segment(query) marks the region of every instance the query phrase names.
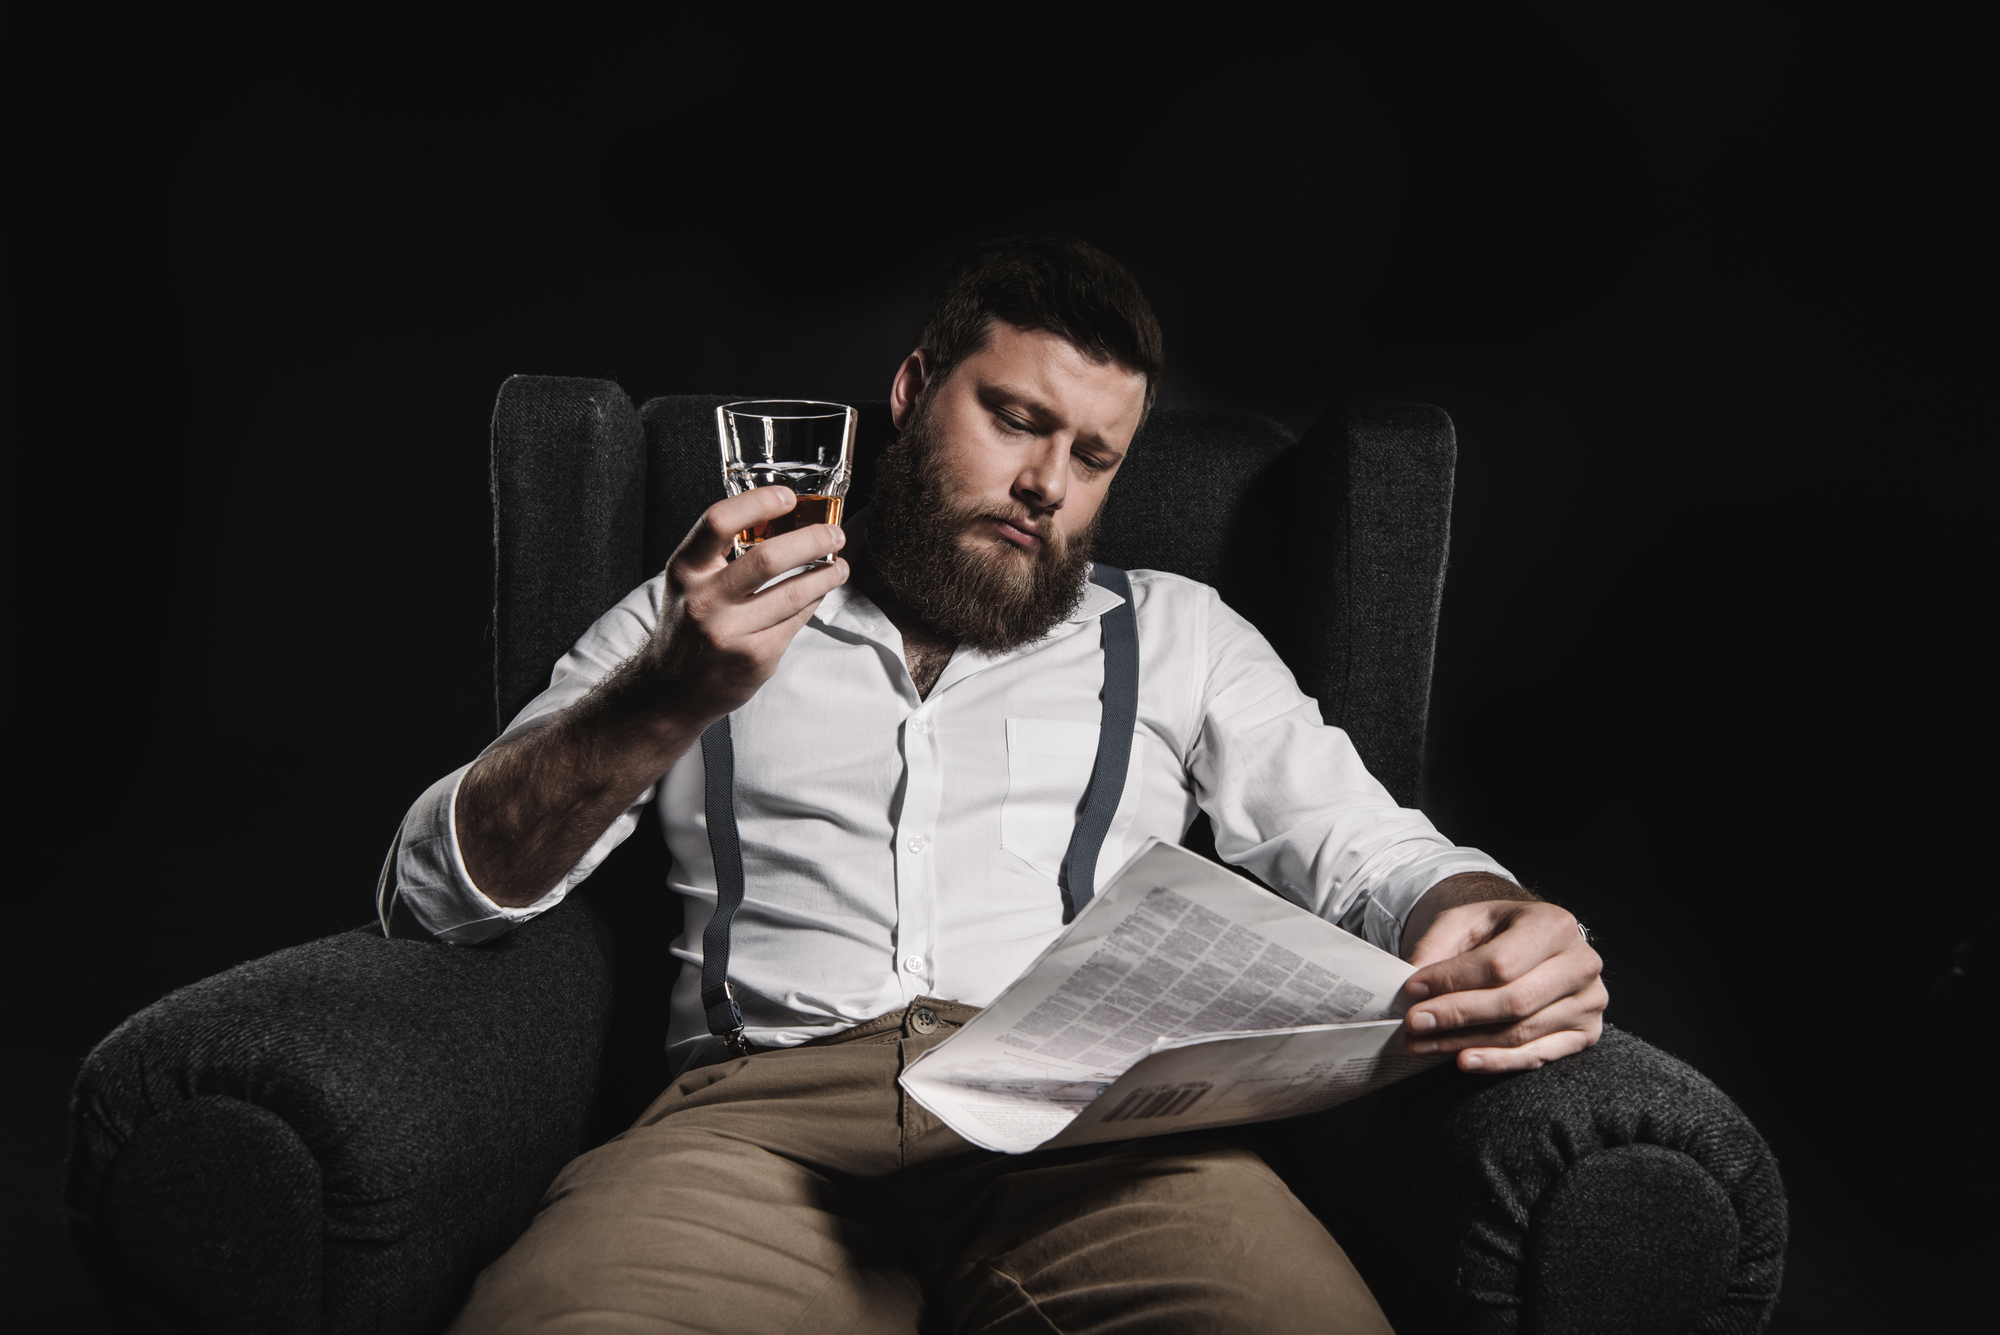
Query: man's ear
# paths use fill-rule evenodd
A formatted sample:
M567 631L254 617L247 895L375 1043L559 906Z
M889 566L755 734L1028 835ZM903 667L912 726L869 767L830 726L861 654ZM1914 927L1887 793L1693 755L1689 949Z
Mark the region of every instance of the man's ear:
M890 401L893 422L898 432L905 428L913 409L915 400L929 380L929 364L925 350L917 349L910 354L900 366L892 383Z

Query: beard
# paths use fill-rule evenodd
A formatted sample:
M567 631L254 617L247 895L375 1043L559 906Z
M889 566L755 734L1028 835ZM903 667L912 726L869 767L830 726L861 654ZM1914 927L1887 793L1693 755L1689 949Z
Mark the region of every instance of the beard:
M1001 653L1041 639L1073 613L1082 598L1099 513L1082 533L1068 539L1051 522L1041 526L1039 548L1026 552L1005 539L969 532L982 519L1021 521L1032 517L1027 507L1013 502L964 502L937 446L938 434L926 401L920 401L908 426L883 453L867 514L866 544L878 574L893 593L934 630L986 653Z

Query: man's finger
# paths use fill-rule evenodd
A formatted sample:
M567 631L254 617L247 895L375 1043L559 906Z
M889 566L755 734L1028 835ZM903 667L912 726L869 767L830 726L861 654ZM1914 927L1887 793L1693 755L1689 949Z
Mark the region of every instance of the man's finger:
M1483 942L1417 970L1405 983L1406 994L1418 1000L1456 991L1487 989L1505 985L1525 975L1547 958L1580 950L1593 954L1576 929L1574 916L1554 905L1524 902L1507 906L1505 914L1486 928ZM1448 930L1455 925L1441 916L1438 927Z
M831 524L816 524L770 538L750 548L719 577L731 597L747 600L755 596L760 588L788 572L836 553L844 547L846 539L843 530Z
M837 558L831 566L816 566L758 593L742 611L753 615L758 631L798 619L802 613L808 620L826 594L847 580L850 568L843 559Z
M735 596L727 591L704 591L699 597L703 633L717 646L751 648L749 642L791 621L808 619L826 594L846 581L851 569L845 561L837 558L833 566L815 567L750 596ZM690 605L697 603L697 597L690 597Z
M1406 1027L1414 1036L1481 1025L1510 1023L1527 1018L1560 999L1583 991L1597 979L1602 961L1578 939L1579 951L1564 951L1545 959L1526 973L1494 986L1453 991L1411 1007L1405 1017Z
M1410 1036L1406 1040L1407 1050L1416 1055L1491 1047L1520 1047L1547 1035L1571 1029L1588 1029L1601 1022L1601 1016L1608 1003L1608 993L1600 981L1594 981L1580 991L1560 997L1526 1017L1440 1031L1423 1037Z
M796 504L796 495L790 488L775 485L750 490L718 501L707 510L690 531L673 558L689 570L698 571L712 568L725 560L737 534L756 523L768 521L793 509Z
M815 614L824 596L822 593L803 601L790 615L752 634L750 639L759 651L780 654L796 634ZM844 580L847 573L846 562L837 562L839 579ZM790 584L831 572L815 571L809 576L800 576L798 580L786 582Z
M1537 1069L1548 1062L1579 1052L1593 1044L1601 1031L1601 1023L1589 1032L1573 1029L1551 1034L1519 1047L1505 1048L1475 1048L1459 1053L1456 1064L1463 1070L1495 1074Z

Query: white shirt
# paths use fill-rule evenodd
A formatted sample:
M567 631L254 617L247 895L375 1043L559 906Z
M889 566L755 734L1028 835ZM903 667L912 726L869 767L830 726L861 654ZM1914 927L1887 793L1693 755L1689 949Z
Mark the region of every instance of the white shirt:
M851 584L834 589L789 647L773 676L733 718L735 792L747 889L733 925L729 975L753 1042L782 1047L847 1028L927 995L987 1006L1026 968L1062 928L1057 875L1096 756L1104 666L1096 619L1123 600L1093 583L1074 615L1038 643L994 656L960 646L926 699L917 696L894 624ZM1151 835L1178 843L1200 809L1211 816L1218 852L1304 907L1394 952L1409 911L1428 888L1453 873L1506 871L1480 851L1452 846L1418 810L1400 808L1364 767L1345 732L1327 725L1268 643L1208 587L1165 572L1131 571L1140 653L1139 703L1127 783L1097 864L1101 884ZM482 942L554 906L638 826L647 789L557 886L526 908L496 906L470 880L455 836L454 799L469 764L434 784L407 814L397 871L400 893L425 928L452 943ZM669 886L686 901L668 1038L678 1068L711 1043L698 997L702 932L717 899L704 813L704 759L695 745L662 778L656 812L674 861ZM510 724L502 739L579 699L646 641L659 621L664 574L635 590L595 623L556 665L550 686Z

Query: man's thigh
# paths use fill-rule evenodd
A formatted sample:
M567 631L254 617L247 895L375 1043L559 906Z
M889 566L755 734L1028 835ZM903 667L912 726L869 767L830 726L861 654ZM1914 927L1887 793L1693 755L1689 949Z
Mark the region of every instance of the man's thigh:
M1192 1332L1389 1332L1389 1324L1339 1245L1258 1156L1225 1140L1196 1136L1133 1142L1085 1159L1068 1157L995 1175L966 1199L943 1232L959 1259L943 1268L941 1300L953 1332L1063 1332L1067 1335ZM923 1191L941 1206L957 1190L948 1173Z
M894 1170L897 1141L893 1050L777 1054L692 1074L669 1089L629 1131L568 1164L549 1188L526 1235L480 1276L454 1332L647 1332L915 1332L921 1308L920 1287L881 1238L842 1173Z

